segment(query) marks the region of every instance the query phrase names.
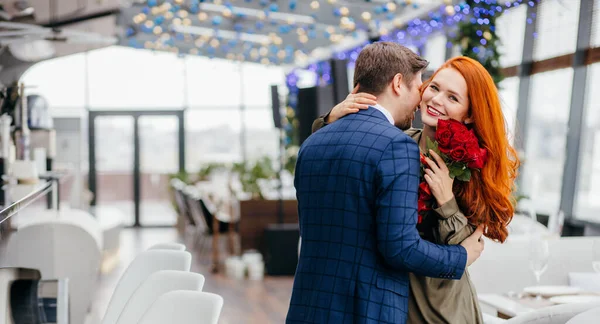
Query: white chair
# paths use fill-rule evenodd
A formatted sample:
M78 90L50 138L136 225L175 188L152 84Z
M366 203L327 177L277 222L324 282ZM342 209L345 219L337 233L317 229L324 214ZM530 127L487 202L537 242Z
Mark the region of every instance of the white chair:
M179 290L202 291L205 280L204 276L198 273L169 270L163 270L151 274L140 286L133 294L127 303L118 319L117 324L126 324L137 323L155 301L162 295L168 292Z
M223 298L218 295L204 292L182 291L174 291L161 295L137 324L162 324L166 323L189 324L217 324L223 304Z
M167 242L163 243L159 243L154 245L147 250L170 250L181 251L185 251L186 249L185 245L178 243Z
M535 311L519 315L503 323L505 324L565 324L574 317L579 314L586 311L599 306L597 302L593 303L582 303L566 304L542 308ZM592 322L585 322L588 323L597 323L597 321Z
M91 215L84 212L75 211L64 212L59 215L53 212L40 211L38 215L25 215L30 217L18 226L16 233L10 237L7 250L8 255L6 265L14 267L32 268L40 271L43 280L49 279L68 278L69 293L70 299L69 311L71 323L83 323L96 291L102 258L102 233L99 224Z
M566 324L578 324L597 323L600 319L600 307L596 307L579 314L570 319Z
M133 260L124 273L117 284L110 301L101 324L115 324L127 302L138 287L152 274L161 270L168 270L189 271L191 266L191 253L184 251L162 250L149 250L141 253Z

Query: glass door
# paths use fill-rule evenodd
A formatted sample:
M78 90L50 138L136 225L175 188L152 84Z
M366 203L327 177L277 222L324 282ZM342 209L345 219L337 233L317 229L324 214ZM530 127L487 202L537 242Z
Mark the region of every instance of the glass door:
M118 215L123 217L124 225L131 226L135 224L135 210L133 186L134 182L134 116L97 116L94 120L90 120L95 131L95 139L94 143L95 151L95 190L94 194L95 214L100 218L111 217Z
M92 205L98 218L121 216L126 226L173 226L176 222L177 217L170 198L169 187L170 175L185 171L184 164L185 159L184 148L183 111L179 110L166 111L89 111L89 148L90 162L89 185L93 194Z
M178 137L179 121L177 116L140 116L138 122L140 149L140 222L142 226L175 225L177 216L170 199L169 185L170 175L179 172L179 149Z

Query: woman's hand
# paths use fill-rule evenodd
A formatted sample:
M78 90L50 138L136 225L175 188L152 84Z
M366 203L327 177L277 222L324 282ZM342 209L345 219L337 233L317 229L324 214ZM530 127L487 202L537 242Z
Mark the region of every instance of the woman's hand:
M434 161L426 157L425 159L429 167L430 168L425 168L425 173L424 177L440 207L454 198L453 190L453 180L449 175L449 170L441 157L430 149L431 156L436 160Z
M359 85L357 85L344 101L335 106L331 111L325 121L327 123L332 123L344 116L349 114L358 112L361 109L367 109L371 105L377 104L375 96L367 93L357 93Z

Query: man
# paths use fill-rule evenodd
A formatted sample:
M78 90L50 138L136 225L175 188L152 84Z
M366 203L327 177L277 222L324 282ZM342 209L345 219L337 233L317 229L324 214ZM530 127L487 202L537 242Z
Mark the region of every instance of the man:
M369 45L362 50L356 62L354 84L360 84L360 92L367 92L377 96L378 105L345 117L310 136L301 147L296 168L295 183L298 199L302 249L296 273L287 323L405 323L407 315L408 287L408 272L439 278L460 279L467 266L478 258L483 248L481 227L459 246L439 246L421 239L416 229L417 215L417 195L419 179L419 150L417 144L400 130L409 128L420 98L421 73L428 63L405 47L394 43L381 42Z

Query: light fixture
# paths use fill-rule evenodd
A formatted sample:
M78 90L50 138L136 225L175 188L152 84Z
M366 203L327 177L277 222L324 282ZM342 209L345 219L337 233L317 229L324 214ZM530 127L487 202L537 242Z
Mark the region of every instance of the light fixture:
M343 16L348 16L349 14L349 9L346 7L341 7L339 10L340 14Z
M372 17L370 12L366 12L366 11L362 13L361 16L364 21L370 21Z
M199 8L204 11L213 12L221 14L228 10L247 17L254 17L260 20L265 20L267 17L267 13L262 10L240 7L225 6L218 4L215 0L215 3L201 3ZM272 21L274 20L287 23L290 19L296 23L309 24L315 23L315 19L311 16L277 12L268 12L268 18Z
M269 37L265 35L255 34L242 33L238 33L233 31L225 30L219 30L218 35L221 39L236 40L247 42L262 44L264 42L269 43ZM173 27L175 32L192 34L193 35L204 36L211 37L215 35L214 29L210 28L203 27L197 26L189 26L175 25L175 23Z

